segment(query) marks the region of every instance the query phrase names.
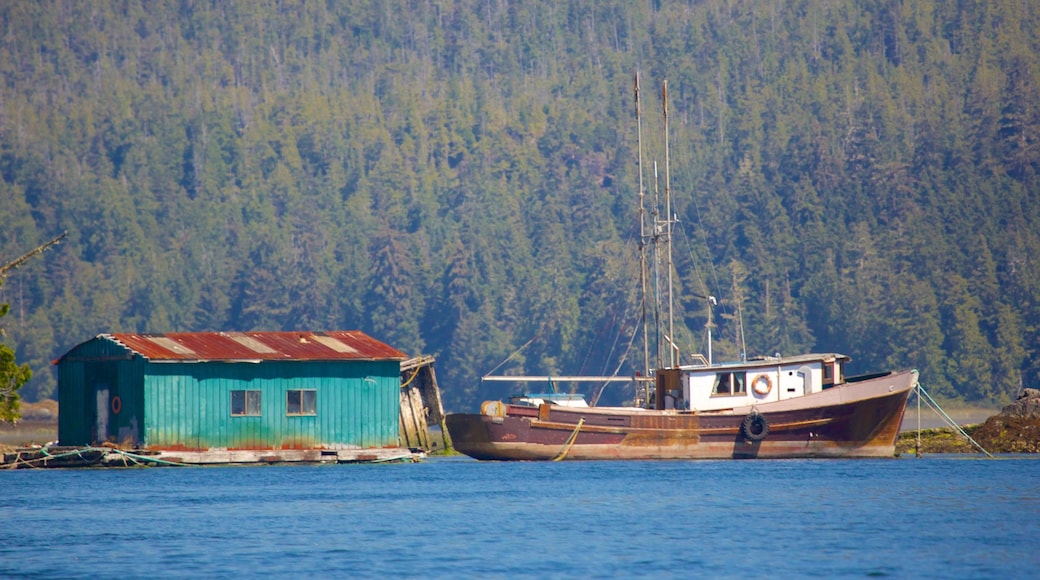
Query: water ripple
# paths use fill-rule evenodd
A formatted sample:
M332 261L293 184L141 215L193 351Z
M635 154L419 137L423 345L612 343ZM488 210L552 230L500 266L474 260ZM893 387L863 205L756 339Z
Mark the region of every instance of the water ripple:
M460 458L434 459L415 465L97 470L26 470L1 472L6 492L0 500L0 577L290 577L315 576L398 577L732 577L1029 577L1040 563L1031 542L1040 534L1036 516L1040 489L1040 462L1022 457L992 462L929 457L921 460L538 463L482 463Z

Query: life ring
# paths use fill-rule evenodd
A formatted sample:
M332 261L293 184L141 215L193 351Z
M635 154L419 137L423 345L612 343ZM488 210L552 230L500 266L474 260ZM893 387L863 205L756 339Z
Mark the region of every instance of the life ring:
M760 374L752 381L752 386L754 393L760 396L768 395L771 391L773 385L770 377L766 374Z
M118 415L121 411L122 406L121 399L117 394L111 400L111 409L113 413Z
M494 417L504 417L506 414L505 404L500 401L485 401L481 406L481 414L484 415Z
M750 441L755 442L764 440L767 436L769 432L769 424L765 416L758 413L752 413L745 417L741 425L741 432L744 437Z

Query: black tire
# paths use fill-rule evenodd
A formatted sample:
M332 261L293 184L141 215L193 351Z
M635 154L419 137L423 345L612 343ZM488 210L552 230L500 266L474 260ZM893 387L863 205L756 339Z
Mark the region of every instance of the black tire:
M762 441L768 436L769 430L768 420L761 414L754 413L746 416L741 425L741 433L746 439L753 442Z

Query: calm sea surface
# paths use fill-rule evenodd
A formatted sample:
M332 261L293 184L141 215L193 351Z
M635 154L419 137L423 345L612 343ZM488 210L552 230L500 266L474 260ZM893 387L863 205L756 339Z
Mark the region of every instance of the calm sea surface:
M0 471L0 577L561 577L833 577L1036 578L1040 570L1040 460L1015 456L991 461L972 457L930 456L922 459L860 460L534 463L483 463L461 458L431 458L421 464Z

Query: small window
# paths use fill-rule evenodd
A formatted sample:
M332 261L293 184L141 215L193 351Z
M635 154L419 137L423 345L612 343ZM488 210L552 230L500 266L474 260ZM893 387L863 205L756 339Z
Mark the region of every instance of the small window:
M287 415L316 415L316 390L289 390L287 393Z
M231 416L261 416L261 390L231 390Z
M745 395L747 391L746 390L745 381L746 383L746 374L742 372L738 373L733 373L733 394L738 395Z
M731 395L730 374L728 373L717 373L714 387L712 391L713 395Z
M712 393L713 396L721 396L742 395L746 395L746 374L742 372L733 373L725 372L717 374Z

